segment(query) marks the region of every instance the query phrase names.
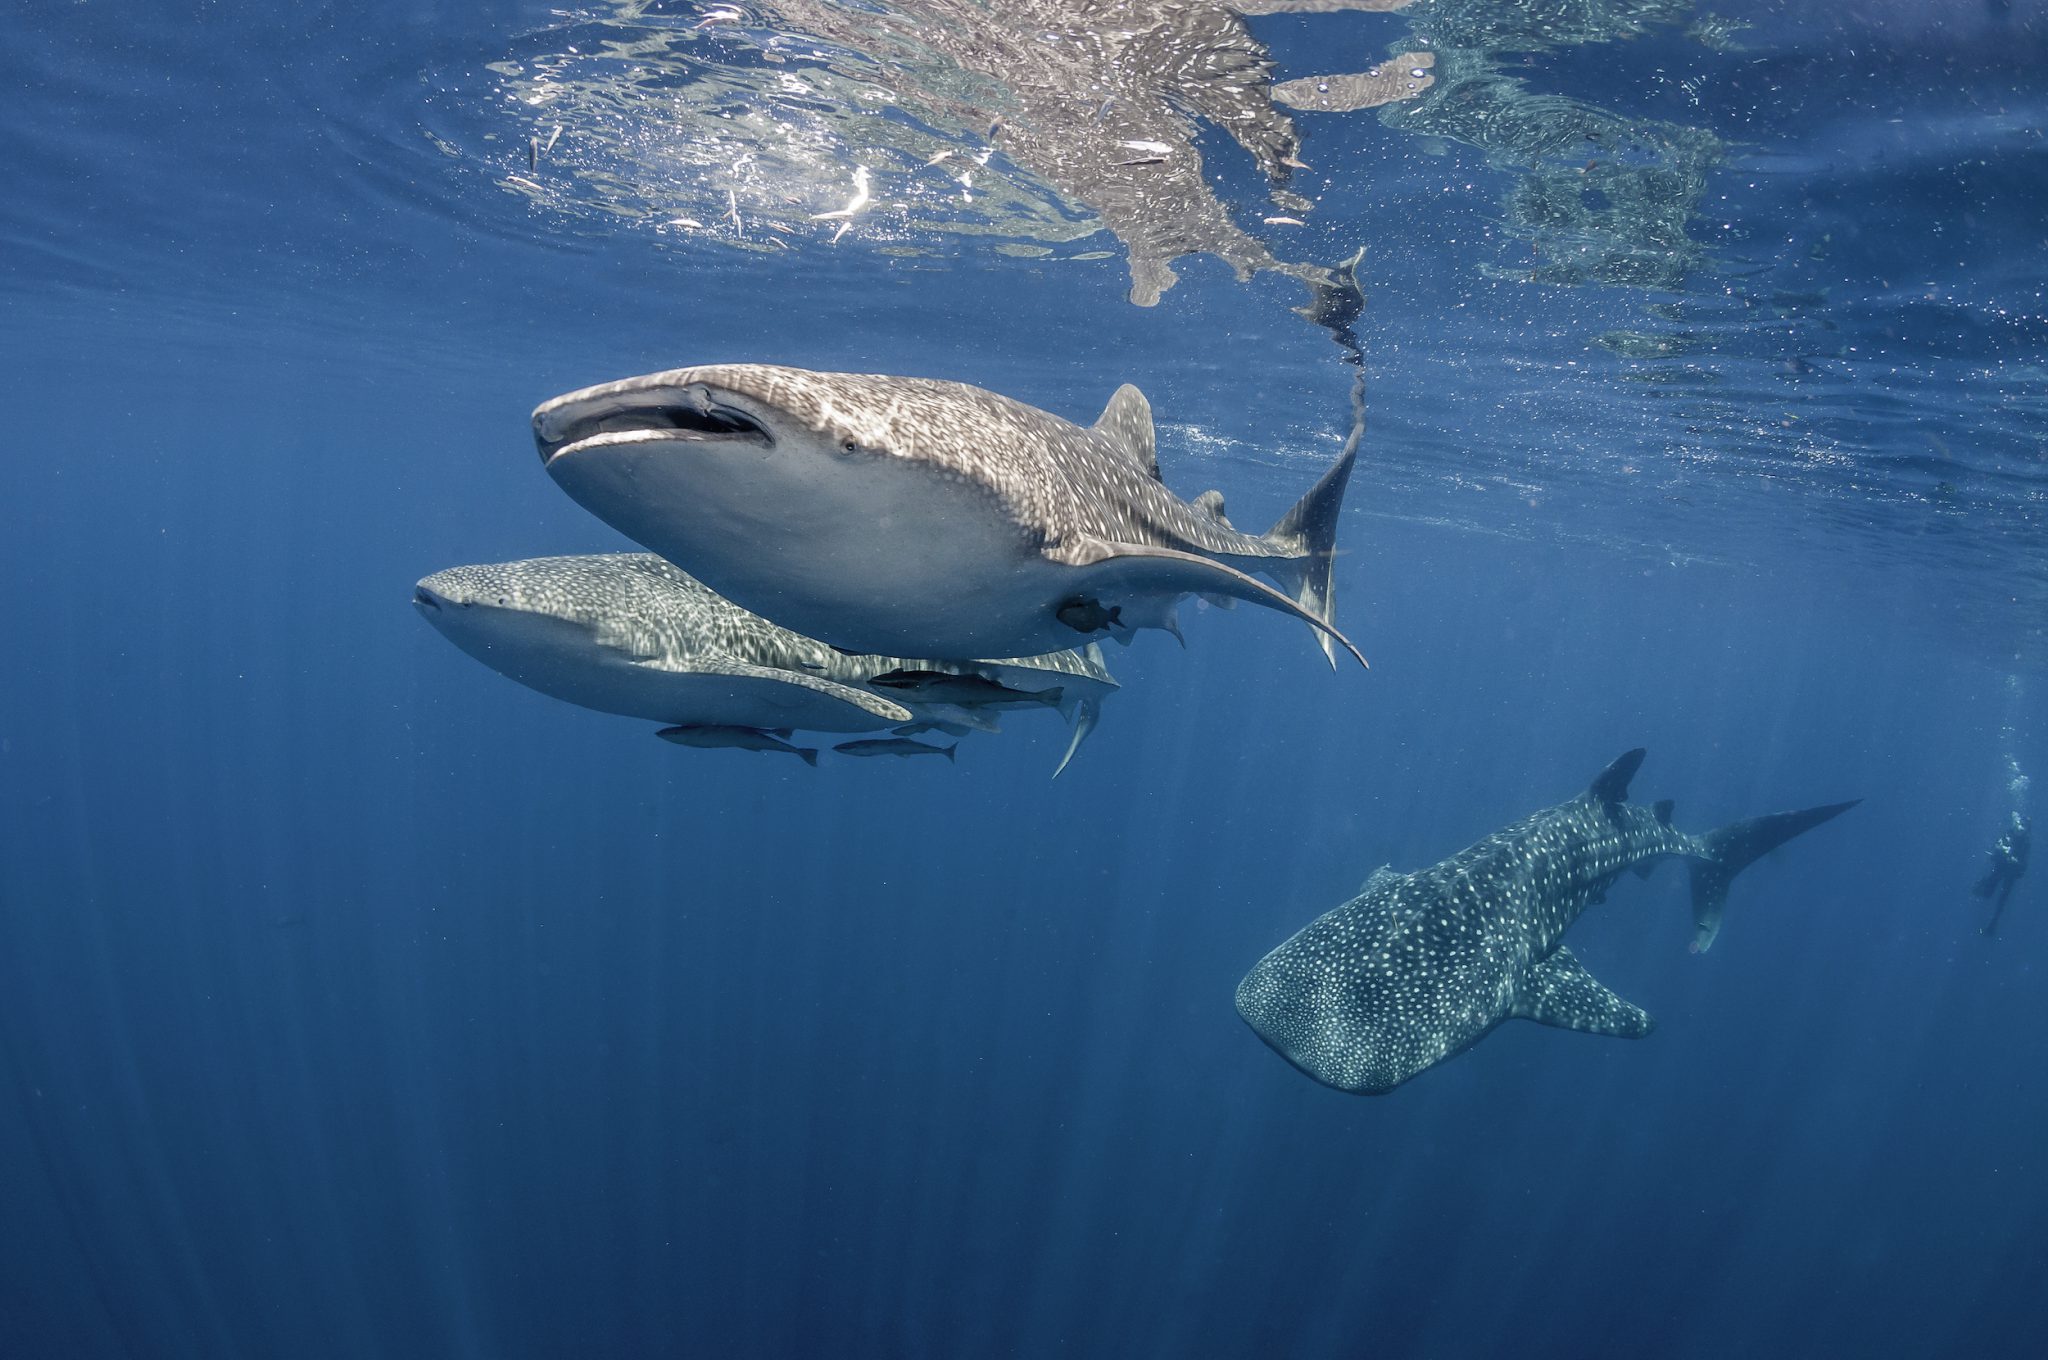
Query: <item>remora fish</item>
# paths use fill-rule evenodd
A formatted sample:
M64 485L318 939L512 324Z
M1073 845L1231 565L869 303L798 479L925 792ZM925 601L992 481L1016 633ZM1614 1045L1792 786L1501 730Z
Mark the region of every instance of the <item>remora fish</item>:
M824 373L758 364L682 368L579 390L542 404L532 422L546 470L586 509L742 605L770 612L780 623L848 650L951 658L1056 651L1091 633L1126 639L1139 627L1171 628L1177 600L1193 592L1249 600L1298 617L1358 656L1330 621L1336 523L1358 444L1358 426L1335 465L1265 536L1247 535L1167 489L1159 478L1150 406L1135 386L1122 386L1090 428L967 384L913 378ZM1288 588L1285 595L1246 573L1263 572Z
M861 739L838 744L833 750L846 755L860 757L942 755L951 762L955 759L955 746L940 746L925 744L899 737L881 739Z
M1563 1028L1633 1038L1649 1033L1653 1019L1596 981L1560 942L1567 929L1628 868L1646 877L1653 862L1672 855L1691 859L1696 953L1710 946L1718 932L1729 881L1759 856L1856 805L1854 801L1750 819L1696 837L1672 828L1668 800L1648 809L1623 801L1645 753L1638 748L1618 758L1579 798L1533 814L1430 868L1406 874L1380 869L1357 898L1315 920L1253 967L1236 990L1237 1010L1265 1042L1312 1078L1343 1090L1380 1094L1473 1045L1505 1018L1524 1018Z
M960 712L948 705L901 701L866 684L873 677L910 669L959 671L992 683L1052 680L1076 694L1073 748L1092 729L1102 697L1116 688L1095 647L1046 656L961 664L845 654L745 611L656 556L634 553L541 558L447 569L419 581L413 602L428 621L471 656L531 688L579 706L683 727L863 732L921 720L952 721Z
M1024 691L982 677L959 675L938 671L904 669L873 677L869 682L874 687L929 702L968 708L1060 707L1065 703L1064 692L1059 686L1046 690Z
M706 749L725 748L783 752L798 756L811 766L816 767L818 754L816 748L799 748L783 740L792 734L788 729L766 731L736 726L706 725L702 726L674 726L662 729L657 735L676 744Z

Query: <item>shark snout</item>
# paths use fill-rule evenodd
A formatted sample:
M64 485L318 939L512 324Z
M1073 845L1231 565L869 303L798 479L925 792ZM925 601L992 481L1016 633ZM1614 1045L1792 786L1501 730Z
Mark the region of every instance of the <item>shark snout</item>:
M415 585L412 602L417 611L431 620L445 618L487 601L488 584L464 577L463 569L453 569L423 578ZM501 605L510 602L501 594L496 601Z

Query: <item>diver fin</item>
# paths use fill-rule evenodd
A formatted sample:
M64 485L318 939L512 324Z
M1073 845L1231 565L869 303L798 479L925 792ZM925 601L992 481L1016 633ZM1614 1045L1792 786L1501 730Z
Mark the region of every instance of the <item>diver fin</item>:
M1562 947L1530 968L1509 1012L1511 1016L1563 1029L1628 1038L1640 1038L1652 1032L1656 1021L1640 1008L1620 998L1592 976L1568 949Z
M1646 748L1635 748L1618 757L1591 782L1586 795L1590 800L1611 806L1626 801L1630 783L1646 756Z
M1099 717L1100 707L1099 700L1092 698L1082 698L1073 707L1073 733L1068 746L1051 777L1057 779L1071 761L1082 742L1093 731Z
M722 675L737 678L771 681L809 690L832 697L891 723L908 722L914 717L909 709L872 692L801 672L715 658L694 660L687 666L668 665L652 659L632 663L647 669L677 674Z
M1695 933L1689 952L1706 953L1720 931L1728 886L1735 875L1769 851L1858 805L1860 799L1788 813L1773 814L1741 821L1702 835L1706 857L1695 860L1690 873Z
M1160 480L1154 425L1149 401L1135 385L1127 383L1118 388L1093 426L1096 432L1105 436L1118 450L1127 454L1154 480Z
M1177 568L1171 588L1177 593L1205 590L1247 600L1299 618L1342 646L1369 670L1369 664L1352 642L1327 621L1281 592L1232 567L1195 553L1149 545L1111 542L1087 537L1057 554L1057 559L1081 567L1113 562L1170 565Z

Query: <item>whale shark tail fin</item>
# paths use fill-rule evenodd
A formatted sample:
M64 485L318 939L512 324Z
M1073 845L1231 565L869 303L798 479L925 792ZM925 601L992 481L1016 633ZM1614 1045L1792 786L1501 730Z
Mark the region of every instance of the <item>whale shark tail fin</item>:
M1070 742L1052 776L1055 780L1066 769L1083 741L1096 726L1100 714L1099 700L1092 698L1084 698L1072 707L1072 734Z
M1337 527L1345 494L1362 437L1362 398L1357 398L1353 430L1336 462L1264 537L1267 544L1291 557L1291 561L1276 561L1269 566L1304 612L1334 629L1334 565ZM1315 638L1334 669L1336 663L1332 636L1318 629Z
M1774 848L1858 805L1860 799L1793 812L1767 815L1734 823L1701 836L1706 855L1692 863L1691 880L1695 934L1689 950L1701 954L1711 947L1720 929L1728 887L1734 876Z

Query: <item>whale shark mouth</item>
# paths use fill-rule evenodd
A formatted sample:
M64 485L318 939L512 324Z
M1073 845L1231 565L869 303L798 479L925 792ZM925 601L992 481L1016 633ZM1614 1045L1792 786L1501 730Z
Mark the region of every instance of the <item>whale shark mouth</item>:
M544 464L582 447L650 441L720 443L743 443L765 448L774 445L774 438L763 423L745 411L718 402L701 388L610 395L545 407L534 416L534 433Z

